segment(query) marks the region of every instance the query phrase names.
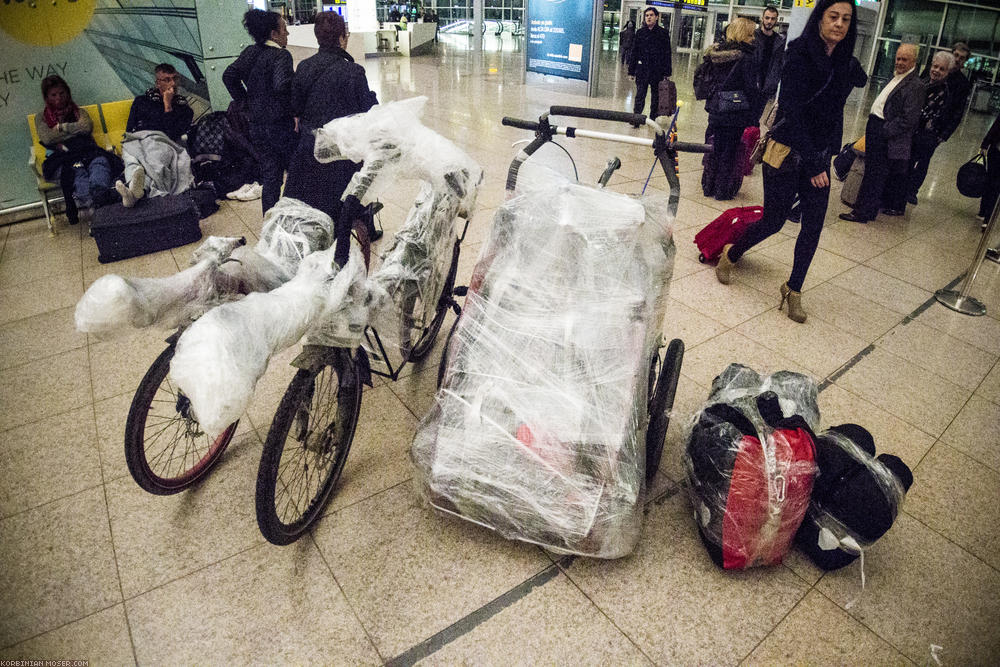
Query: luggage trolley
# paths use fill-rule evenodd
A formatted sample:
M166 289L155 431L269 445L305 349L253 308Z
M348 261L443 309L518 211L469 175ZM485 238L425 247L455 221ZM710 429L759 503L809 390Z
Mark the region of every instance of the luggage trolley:
M533 155L556 136L593 139L632 145L651 147L669 185L668 210L671 217L676 217L680 195L680 184L678 176L678 152L708 153L712 150L711 145L677 141L676 130L679 106L673 115L667 128L642 114L566 106L553 106L536 121L504 117L502 125L533 131L535 138L514 157L508 170L506 190L508 198L514 195L521 166ZM651 482L659 466L669 422L669 412L673 406L684 350L683 340L672 339L661 359L658 353L651 358L649 374L649 423L646 440L646 481ZM647 127L655 132L653 138L604 132L552 124L549 119L553 115L625 123ZM604 187L621 164L620 160L616 157L611 159L599 179L599 184ZM445 354L442 358L442 369L445 361Z
M461 315L449 334L439 372L440 388L432 411L422 422L410 450L426 497L434 508L496 531L509 538L537 544L557 552L616 559L631 551L640 533L643 501L659 466L685 348L678 338L664 346L662 318L675 249L667 223L678 209L677 151L707 152L711 147L676 142L676 113L665 128L639 114L556 106L535 121L504 118L503 125L534 131L534 138L512 158L506 180L507 203L499 209L472 276ZM631 200L628 195L602 191L622 161L610 158L594 189L523 167L557 136L590 138L652 148L670 185L668 197ZM648 138L554 125L549 117L558 115L644 125L656 134Z

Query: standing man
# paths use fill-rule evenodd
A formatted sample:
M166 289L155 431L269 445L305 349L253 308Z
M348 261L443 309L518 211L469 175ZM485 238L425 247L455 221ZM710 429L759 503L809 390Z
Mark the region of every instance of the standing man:
M952 54L955 60L955 66L948 75L947 83L952 96L952 105L949 114L955 121L956 128L963 118L967 102L972 89L972 84L962 71L964 65L971 53L970 48L963 42L956 42L952 47Z
M754 60L758 69L758 87L761 92L761 113L768 102L774 98L779 84L785 48L785 37L775 30L779 16L777 8L773 5L766 5L763 11L759 27L755 31L754 37L755 49Z
M881 203L884 213L893 216L903 215L905 208L907 162L910 157L913 135L918 125L925 98L925 89L922 80L917 75L916 66L918 47L914 43L899 44L895 58L895 74L872 104L865 132L866 150L865 172L853 211L839 215L842 220L864 223L876 219Z
M642 26L636 32L629 60L629 75L635 78L636 86L636 94L633 113L642 114L645 104L647 87L651 88L651 97L649 117L655 118L659 104L659 84L662 79L672 76L672 53L669 32L659 25L659 12L655 7L649 6L644 10Z

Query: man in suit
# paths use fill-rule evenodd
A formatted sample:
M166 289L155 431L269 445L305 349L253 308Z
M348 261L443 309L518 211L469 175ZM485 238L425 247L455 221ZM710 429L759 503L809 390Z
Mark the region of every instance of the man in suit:
M918 125L925 98L925 85L916 72L917 44L901 44L896 51L894 76L876 98L872 105L865 132L866 148L864 176L853 211L839 215L842 220L866 223L876 218L881 204L886 215L903 215L905 208L907 166L911 150L913 135Z
M642 26L636 31L629 60L629 75L635 78L636 86L636 93L633 113L642 114L645 104L647 88L651 90L650 110L648 116L653 119L656 115L659 104L659 82L672 74L672 56L669 32L659 25L659 12L655 7L649 6L644 10Z

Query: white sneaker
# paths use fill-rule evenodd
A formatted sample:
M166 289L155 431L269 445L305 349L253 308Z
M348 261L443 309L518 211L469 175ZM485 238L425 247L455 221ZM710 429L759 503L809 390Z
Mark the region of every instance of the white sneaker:
M253 184L246 186L246 191L237 191L237 199L244 201L250 201L260 199L262 195L262 186L258 183L254 182Z
M241 200L241 195L246 195L248 190L251 186L251 184L245 184L236 190L227 194L226 197L232 200Z

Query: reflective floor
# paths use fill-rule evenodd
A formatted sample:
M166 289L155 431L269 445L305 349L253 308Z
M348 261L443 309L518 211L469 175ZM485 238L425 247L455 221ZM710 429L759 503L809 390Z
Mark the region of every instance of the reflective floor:
M902 216L863 225L838 221L840 184L835 182L821 242L802 294L809 322L795 325L777 308L798 228L792 224L741 260L732 286L719 285L711 268L698 263L693 234L728 206L761 203L760 169L746 179L735 203L702 198L699 157L681 156L682 200L674 231L678 252L665 331L688 345L674 415L640 543L632 556L614 562L551 557L544 551L432 513L414 496L408 449L417 424L432 403L438 353L394 383L378 382L364 397L360 428L337 493L315 531L290 548L265 544L254 519L253 493L262 440L292 370L293 349L275 359L219 468L199 487L169 498L148 495L128 476L122 445L126 414L138 380L163 346L164 332L148 331L111 341L96 341L73 331L72 308L88 284L103 274L166 276L186 266L192 246L103 266L85 229L60 223L53 239L39 219L0 230L0 657L90 660L90 664L380 663L495 664L998 664L1000 652L1000 266L986 261L970 293L988 306L987 317L962 316L932 302L933 291L953 283L969 265L981 235L974 202L954 189L954 170L976 151L991 118L973 112L935 157L918 205ZM819 401L824 426L854 421L872 430L879 450L897 454L914 470L915 481L895 527L865 555L863 589L860 563L825 575L794 549L781 566L736 573L719 571L707 557L694 528L681 467L682 424L707 396L712 378L733 360L767 371L792 368L824 382ZM472 53L465 38L449 37L432 56L372 59L363 64L381 101L427 94L426 123L467 149L484 167L488 178L463 250L460 279L468 277L502 193L507 164L525 133L500 126L502 115L532 118L554 103L630 110L633 90L611 52L602 65L601 97L591 100L565 84L523 85L519 47L487 37L486 52ZM610 187L627 194L641 191L653 159L644 149L570 141L581 180L593 182L612 154L624 161ZM259 202L228 202L202 225L206 234L257 236L261 220ZM674 70L683 101L681 139L701 140L707 120L702 105L691 100L692 61L678 55ZM401 223L412 188L405 184L384 196L387 232ZM863 131L866 91L859 91L846 112L845 142ZM653 175L649 187L666 190L665 178Z

